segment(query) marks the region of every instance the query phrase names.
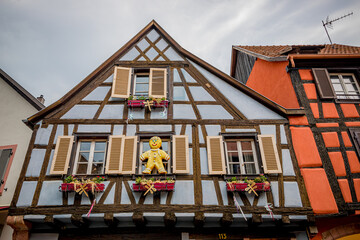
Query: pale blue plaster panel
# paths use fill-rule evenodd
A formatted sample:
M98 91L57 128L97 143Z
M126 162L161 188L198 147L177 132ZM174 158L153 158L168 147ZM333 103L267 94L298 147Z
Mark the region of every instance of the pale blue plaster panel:
M201 170L201 174L209 174L208 165L207 153L207 149L205 148L200 148L200 156Z
M133 118L134 119L144 119L145 117L145 108L141 109L143 108L132 108L134 109L129 109L128 117L130 121L130 114Z
M271 188L273 196L274 204L275 207L279 207L279 197L278 186L278 182L276 181L271 181Z
M58 190L61 185L62 181L44 181L42 185L38 203L39 206L44 205L62 205L62 192Z
M147 34L147 38L151 41L153 42L160 37L160 36L157 31L153 29L154 30L152 30Z
M49 160L47 168L46 175L50 175L51 164L53 159L54 149L51 150L51 151Z
M54 138L54 142L52 143L56 144L57 140L57 139L59 136L63 136L64 134L64 125L60 125L62 124L58 125L57 126L56 133Z
M68 205L73 205L75 200L75 192L69 192L68 195Z
M140 61L145 61L147 60L143 57L141 57L137 60Z
M165 61L165 59L164 58L160 56L161 57L157 58L157 61Z
M170 132L172 129L172 125L139 125L139 131L152 132Z
M202 118L203 119L233 119L233 117L220 105L197 105L197 107L199 111Z
M282 162L283 172L284 176L295 176L295 174L292 162L291 157L289 150L290 149L282 149Z
M126 137L127 136L135 136L136 130L136 125L127 125Z
M182 82L178 71L177 69L174 69L173 73L174 71L173 75L174 73L174 77L173 81L176 82Z
M189 101L189 99L187 95L184 87L182 86L174 86L173 89L173 100L176 101Z
M177 180L175 184L175 190L173 193L172 199L171 200L171 204L194 204L194 185L193 181L188 180L184 181Z
M276 140L276 129L275 125L260 125L260 130L262 135L273 135L275 138Z
M270 214L262 214L262 217L265 221L267 219L271 219L272 221L272 218ZM281 219L282 217L282 215L275 215L274 213L273 218L276 219Z
M166 41L163 39L162 39L156 43L157 48L158 47L160 51L164 50L168 45Z
M131 204L131 202L129 198L128 194L125 187L124 183L122 183L121 198L121 204Z
M204 136L202 132L201 126L199 124L198 129L199 139L199 143L205 143L204 138Z
M114 77L112 73L104 82L113 82L113 77Z
M285 132L284 125L280 125L280 132L281 140L281 144L287 144L287 140Z
M307 216L305 215L289 215L289 218L293 220L307 220Z
M92 203L88 197L84 194L82 194L81 203L81 205L91 205ZM99 193L95 193L96 198L96 202L98 203L100 199L103 194L103 192L97 192ZM107 181L102 182L104 183L105 187L104 189L106 189L108 185L111 182Z
M151 60L153 60L158 54L158 53L154 48L150 48L149 51L146 52L146 56Z
M49 137L50 137L53 126L54 125L50 125L46 128L39 127L37 133L35 141L35 144L39 144L46 145L49 143Z
M37 185L37 181L24 181L22 185L22 186L18 200L16 205L18 206L16 207L23 207L30 206L32 202L35 190Z
M250 203L250 205L253 205L255 195L253 193L249 194L248 192L245 192L245 194L248 199Z
M172 61L183 61L184 59L171 47L167 49L164 54L166 54L164 55Z
M192 175L193 173L193 153L192 148L189 148L189 171L190 173L188 174Z
M123 125L114 125L113 134L114 135L122 135L123 133Z
M168 193L166 192L161 192L160 195L160 204L166 204L166 201Z
M192 142L192 126L188 124L187 126L186 124L186 128L185 135L189 136L188 137L189 144L193 143Z
M191 94L195 101L215 101L215 99L202 87L195 86L191 86L189 87Z
M192 105L188 104L174 104L173 114L173 118L176 119L196 119L196 117L192 107Z
M149 193L151 194L147 194L145 198L144 204L153 204L153 194ZM137 202L138 204L138 201Z
M306 232L305 231L303 232L299 232L295 233L296 237L296 240L308 240L309 239Z
M99 105L76 105L73 107L66 113L60 118L62 119L93 119L93 118L99 107Z
M123 117L123 113L124 105L120 104L122 105L105 105L99 117L99 119L122 119Z
M104 202L104 204L114 204L114 202L115 188L116 184L114 184L111 189L109 193Z
M108 92L109 92L110 88L109 86L99 86L86 96L83 100L88 101L103 101Z
M238 128L240 129L233 129L230 128L226 129L226 132L235 132L239 133L250 132L256 132L256 129L245 129L247 128L242 129Z
M284 119L282 116L268 108L259 102L258 102L249 96L245 94L211 73L189 60L217 89L222 93L226 93L225 97L236 107L249 119Z
M111 125L99 125L89 124L86 124L82 125L78 125L78 129L77 131L78 133L85 132L111 132Z
M150 116L150 119L167 119L167 108L163 107L164 108L158 108L152 109Z
M299 190L297 182L284 182L284 187L285 203L285 207L302 207L302 204Z
M259 195L258 203L257 206L266 206L267 204L267 200L266 193L260 193L262 192L258 193Z
M124 61L131 61L135 59L139 54L138 50L134 49L136 48L134 46L132 49L119 59L119 60Z
M182 125L175 125L175 131L176 135L180 135Z
M144 37L142 40L137 43L137 46L143 51L150 45L146 40Z
M73 133L74 125L73 124L69 124L68 127L68 134L70 137Z
M224 181L219 181L219 185L221 194L223 200L223 204L226 205L228 205L228 198L226 188L226 182Z
M218 202L216 193L213 181L207 180L202 180L201 183L202 183L203 195L203 205L218 205Z
M221 132L221 127L218 125L205 125L206 130L207 132L207 136L219 136L219 132Z
M26 176L29 177L38 177L40 173L41 167L42 169L42 164L44 160L45 152L46 154L46 149L33 149L31 155L30 161L27 169Z
M244 206L244 204L241 199L238 192L233 192L235 195L235 197L240 206Z
M186 70L182 69L181 70L181 71L183 75L185 78L186 82L188 82L192 83L197 82Z

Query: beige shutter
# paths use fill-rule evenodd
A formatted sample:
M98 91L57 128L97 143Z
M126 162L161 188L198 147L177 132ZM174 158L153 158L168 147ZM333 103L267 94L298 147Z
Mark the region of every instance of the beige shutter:
M121 155L121 151L122 149L124 136L110 136L109 141L106 164L106 174L120 174L121 172L120 165Z
M259 141L261 156L263 161L264 173L280 173L282 172L278 153L275 140L273 135L259 135L258 137Z
M130 136L128 137L124 137L124 142L122 148L121 162L120 163L122 174L135 174L136 163L137 145L137 136Z
M155 98L159 98L166 97L167 82L166 77L167 73L166 69L162 68L151 68L150 71L149 91L149 96L151 96Z
M74 138L74 136L59 136L57 140L56 146L53 158L51 167L50 174L67 174L69 165Z
M207 136L207 150L208 158L209 174L224 174L226 173L225 162L224 150L223 141L221 136Z
M188 136L184 135L174 135L172 139L172 143L173 145L172 149L173 157L172 162L173 160L173 172L176 173L189 173L190 169L189 164L189 151Z
M321 98L327 99L331 99L335 98L335 92L332 85L327 69L323 68L313 68L312 70L315 80L317 86L320 94Z
M128 98L130 94L131 76L131 68L117 67L115 67L113 81L112 92L111 97L120 98Z

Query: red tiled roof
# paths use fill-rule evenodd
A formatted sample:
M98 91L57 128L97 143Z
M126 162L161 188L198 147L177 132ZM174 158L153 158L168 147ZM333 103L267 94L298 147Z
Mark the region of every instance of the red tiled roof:
M309 53L314 54L360 54L360 47L346 45L334 44L330 45L329 43L325 45L283 45L261 46L243 46L239 45L234 47L241 48L251 52L269 57L277 57L286 56L290 53L298 53L303 54L301 53L307 54ZM301 52L297 52L298 49Z

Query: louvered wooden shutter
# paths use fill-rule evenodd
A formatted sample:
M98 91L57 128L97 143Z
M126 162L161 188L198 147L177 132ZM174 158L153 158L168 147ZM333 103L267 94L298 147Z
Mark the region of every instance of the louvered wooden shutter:
M221 136L207 136L207 150L208 158L209 174L225 174L226 172L225 163L224 150L223 141Z
M275 140L273 135L259 135L258 137L259 141L261 156L263 161L264 173L280 173L282 172L281 168L280 161L276 145Z
M57 140L56 146L54 154L50 171L50 174L67 174L69 165L74 138L74 136L59 136Z
M166 69L162 68L154 68L150 69L150 76L149 91L149 95L155 98L159 98L166 97L166 93L167 83L166 76L167 72Z
M360 130L358 129L348 129L350 130L350 134L353 140L354 145L359 155L360 155Z
M120 98L128 98L130 94L131 74L131 68L117 67L115 67L113 81L112 92L111 97Z
M135 174L136 163L137 145L137 136L130 136L128 137L124 137L124 141L122 149L121 161L120 166L121 164L121 168L122 174Z
M121 156L121 151L122 149L124 136L110 136L107 156L106 167L106 174L120 174L121 172L120 164Z
M172 162L173 160L173 172L176 173L189 173L190 168L189 167L189 151L188 136L184 135L174 135L172 139L172 143L173 145L172 149L173 157Z
M321 98L330 99L335 98L335 93L332 85L330 79L327 69L323 68L313 68L312 70Z

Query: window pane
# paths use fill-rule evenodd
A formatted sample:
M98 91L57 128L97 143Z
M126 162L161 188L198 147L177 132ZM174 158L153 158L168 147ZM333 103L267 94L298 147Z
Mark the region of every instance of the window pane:
M84 153L80 153L79 158L79 162L88 162L89 160L89 152L82 152Z
M95 142L95 151L105 151L106 146L106 142Z
M89 151L91 146L91 142L86 142L84 141L79 144L81 144L80 147L80 151Z
M245 152L244 154L243 152L243 156L244 162L248 163L246 162L254 162L254 160L253 153L251 152Z
M93 166L92 167L91 174L102 174L103 170L103 164L95 163L91 165Z
M251 141L241 141L241 147L243 151L246 150L252 150Z
M228 152L228 157L229 163L232 162L239 162L239 159L238 152Z
M104 162L104 158L105 156L104 152L96 152L95 151L94 156L93 162Z
M77 174L86 174L87 172L87 166L88 166L87 164L83 164L79 163L78 166L77 170Z
M149 85L147 84L136 84L136 88L135 89L136 93L147 93L148 91Z
M352 77L350 76L342 76L343 78L344 83L350 83L354 82Z
M240 174L241 170L240 169L240 164L231 164L230 167L231 174Z
M246 163L245 165L244 163L245 173L248 174L256 174L256 171L255 164L251 163Z
M7 168L8 162L11 155L11 149L2 149L4 150L0 150L0 175L1 179L0 180L3 180L4 175Z
M343 92L343 89L341 85L339 84L333 84L334 90L337 92Z
M144 141L143 143L142 141L143 147L142 151L144 152L150 150L150 148L149 141Z
M350 92L355 92L356 90L356 86L355 86L352 84L346 84L346 89Z
M149 76L147 75L142 75L144 76L138 75L136 77L136 83L149 83Z
M162 150L163 150L168 153L169 146L168 148L169 144L169 142L164 141L163 143L162 141Z
M340 81L338 77L332 76L330 78L332 83L340 83Z
M237 142L233 141L235 142L226 142L227 146L227 150L230 151L235 150L233 151L237 151Z

